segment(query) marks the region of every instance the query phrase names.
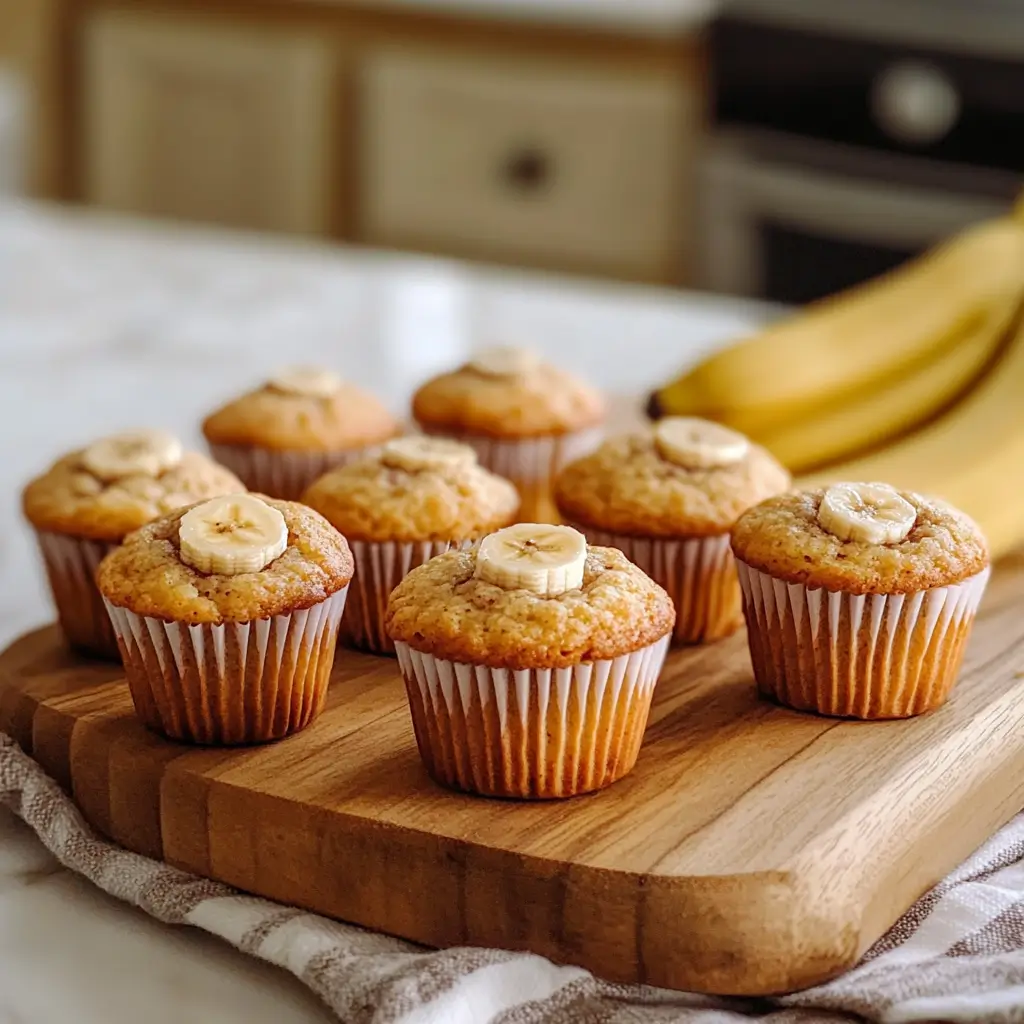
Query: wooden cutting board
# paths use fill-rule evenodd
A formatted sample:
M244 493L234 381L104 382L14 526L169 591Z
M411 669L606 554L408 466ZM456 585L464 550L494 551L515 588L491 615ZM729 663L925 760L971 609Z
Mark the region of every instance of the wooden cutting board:
M341 652L326 713L304 733L271 746L234 750L192 749L163 740L137 724L119 668L68 655L53 626L24 636L0 656L0 728L11 733L72 794L94 827L129 848L265 896L433 945L477 944L526 949L591 969L611 979L714 992L761 994L803 988L849 967L918 896L1024 805L1024 556L994 574L953 700L942 710L911 722L853 723L794 713L756 699L743 635L714 646L672 654L659 684L644 749L634 773L605 792L558 803L513 803L448 793L430 782L418 760L402 685L394 661Z

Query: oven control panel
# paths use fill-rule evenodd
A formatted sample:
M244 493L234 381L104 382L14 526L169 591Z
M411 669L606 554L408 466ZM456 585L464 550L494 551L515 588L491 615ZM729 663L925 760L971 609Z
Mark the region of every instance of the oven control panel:
M873 40L819 28L781 26L733 15L720 18L711 28L714 118L718 125L770 129L804 138L832 141L868 149L928 157L940 162L1024 172L1024 60L887 39Z

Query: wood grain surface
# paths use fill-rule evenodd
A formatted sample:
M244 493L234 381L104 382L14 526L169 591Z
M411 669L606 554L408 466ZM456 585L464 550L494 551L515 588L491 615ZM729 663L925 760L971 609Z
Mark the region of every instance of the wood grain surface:
M607 978L713 992L762 994L806 987L850 966L911 902L1024 805L1024 556L995 572L953 700L936 713L908 722L854 723L789 712L756 699L743 635L716 645L672 655L659 685L646 740L635 773L604 792L564 802L531 804L489 800L446 792L429 781L417 756L404 692L394 661L341 652L327 709L307 732L270 746L232 750L186 748L150 734L136 721L119 667L70 656L53 626L27 635L0 656L0 723L69 790L95 828L132 849L265 896L434 945L478 944L527 949L592 969Z

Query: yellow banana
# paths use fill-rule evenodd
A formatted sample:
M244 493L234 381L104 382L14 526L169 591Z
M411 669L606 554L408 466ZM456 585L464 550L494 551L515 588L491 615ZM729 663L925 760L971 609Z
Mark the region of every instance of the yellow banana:
M801 473L842 459L846 459L899 437L946 409L970 390L1012 340L1024 287L1018 297L994 305L985 320L975 330L915 368L893 377L877 387L861 389L844 401L832 401L772 428L762 430L747 428L751 438L766 447L794 473Z
M1021 496L1021 483L1024 478L1024 328L1018 327L999 360L967 396L929 425L874 453L839 463L798 479L800 486L815 486L840 480L883 480L895 486L940 497L969 513L985 531L994 559L1024 545L1024 503Z
M1024 281L1024 216L1007 215L973 227L926 254L881 277L821 301L700 363L687 373L652 394L648 410L654 415L700 415L755 434L797 419L809 409L829 401L842 401L859 390L877 387L909 371L965 336L974 334L993 306L1016 294Z

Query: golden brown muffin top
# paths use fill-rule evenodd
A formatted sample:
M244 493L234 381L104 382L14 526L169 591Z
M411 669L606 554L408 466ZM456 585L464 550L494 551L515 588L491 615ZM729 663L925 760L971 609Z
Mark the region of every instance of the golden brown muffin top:
M582 587L554 597L542 597L523 589L509 590L475 577L476 551L450 551L413 570L392 593L387 608L386 627L391 639L446 660L513 669L567 667L583 661L613 658L643 648L672 631L676 612L667 593L615 548L589 547Z
M905 594L955 584L982 571L989 563L987 544L978 526L965 514L946 504L906 490L897 492L916 509L916 521L904 540L891 544L872 544L841 540L818 524L818 511L825 489L821 488L776 496L746 511L732 529L732 545L736 558L776 578L814 588L858 594Z
M206 417L202 426L203 434L211 444L253 446L275 450L340 451L365 447L378 443L401 432L400 424L376 397L351 384L338 380L336 388L324 394L297 393L269 383L243 395Z
M472 448L439 439L406 437L387 444L378 452L324 475L307 489L302 499L350 539L376 542L474 539L513 522L519 506L519 496L513 484L479 466ZM396 457L392 449L440 450L444 456L435 459Z
M524 360L524 370L506 373L482 372L478 367L486 355L504 350L488 350L456 370L436 377L422 385L413 396L413 416L426 430L515 439L569 433L599 424L605 417L605 401L598 391L566 372L531 355Z
M790 484L789 473L762 447L750 444L743 458L731 465L702 469L688 469L661 456L652 434L633 434L610 439L594 452L569 464L556 479L555 500L563 517L582 526L628 535L663 537L690 537L720 534L728 531L743 511L763 499L786 490Z
M104 480L90 472L82 459L87 448L63 456L46 473L30 482L23 493L23 512L36 529L101 541L118 542L127 534L156 518L182 506L212 497L246 491L245 485L231 472L200 453L184 452L178 464L156 475L137 473L112 480Z
M253 621L314 606L349 584L355 566L346 539L316 512L301 504L256 495L283 515L288 532L287 550L259 572L224 575L201 573L180 558L178 532L180 520L189 508L179 509L133 533L100 563L96 580L103 596L113 604L143 616L191 624Z

